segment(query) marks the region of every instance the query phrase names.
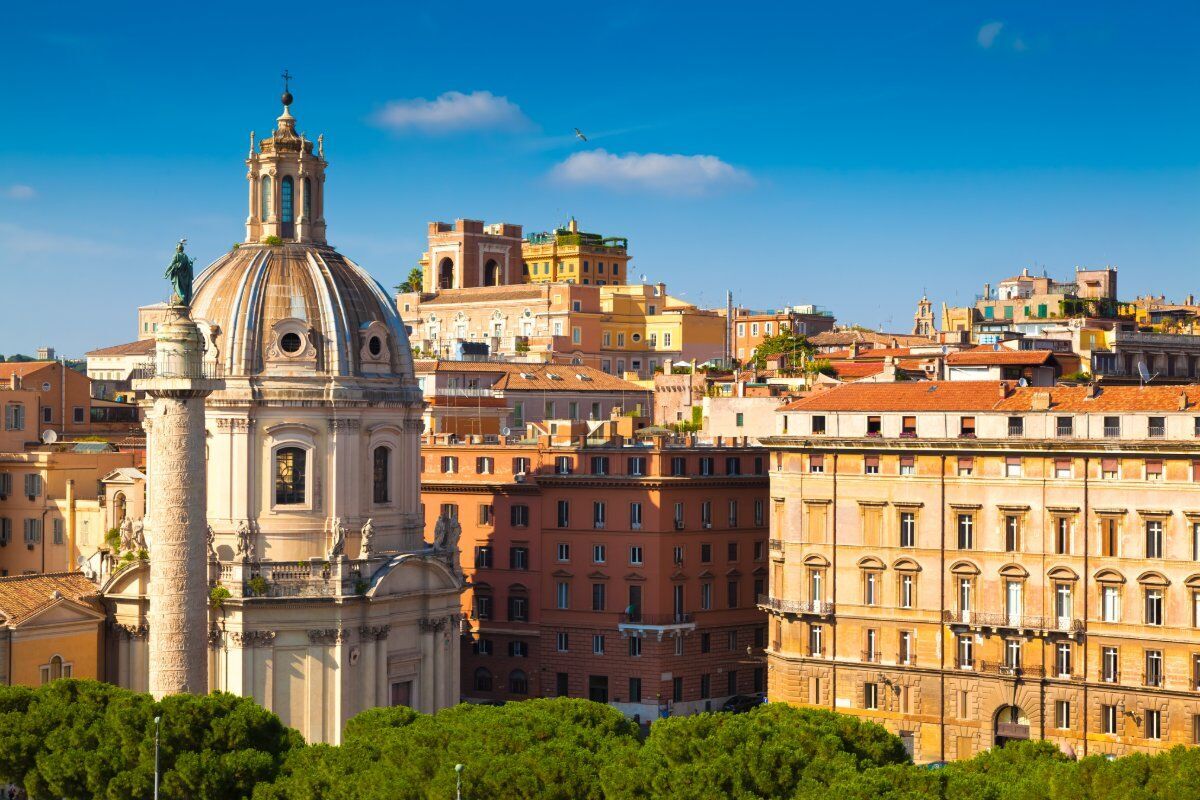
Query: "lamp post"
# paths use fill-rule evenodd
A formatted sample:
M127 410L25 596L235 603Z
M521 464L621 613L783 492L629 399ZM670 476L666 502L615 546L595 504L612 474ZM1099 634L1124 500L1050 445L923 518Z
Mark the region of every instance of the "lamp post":
M464 768L463 764L460 763L455 765L456 779L456 800L462 800L462 795L461 791L462 785L462 772Z
M154 776L154 788L153 793L154 800L158 800L159 796L159 737L161 716L154 717L155 729L155 753Z

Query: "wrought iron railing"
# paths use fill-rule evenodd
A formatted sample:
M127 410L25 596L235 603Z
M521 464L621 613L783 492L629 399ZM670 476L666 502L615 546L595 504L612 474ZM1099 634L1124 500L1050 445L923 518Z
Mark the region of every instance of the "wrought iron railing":
M827 615L833 613L835 605L831 602L811 600L796 600L772 597L768 595L759 595L757 605L784 613L801 613Z
M1040 616L1018 615L1001 612L989 612L952 610L943 610L942 617L944 623L1028 630L1038 630L1068 632L1081 632L1085 627L1082 619L1052 616Z

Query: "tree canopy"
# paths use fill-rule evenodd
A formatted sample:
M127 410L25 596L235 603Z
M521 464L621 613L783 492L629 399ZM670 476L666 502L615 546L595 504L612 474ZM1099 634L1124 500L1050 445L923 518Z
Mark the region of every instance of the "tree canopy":
M764 368L769 357L780 355L785 356L785 363L791 368L796 368L803 358L811 358L815 350L804 335L797 334L790 330L785 330L775 335L767 337L756 347L753 356L753 365L758 368Z
M1200 749L1181 747L1153 756L1139 754L1109 761L1098 755L1073 762L1049 742L1017 742L935 770L911 763L899 739L871 721L828 711L768 703L744 714L702 714L654 721L643 742L637 727L613 707L582 700L538 699L496 706L463 704L428 716L403 707L372 709L348 721L341 746L305 745L299 735L251 700L226 694L169 697L163 701L101 683L67 679L36 688L0 687L0 781L23 785L30 798L129 800L151 796L153 780L155 716L161 716L161 797L270 800L432 800L455 796L456 764L462 764L463 797L469 800L519 798L558 800L679 800L728 798L748 800L1157 800L1196 797L1200 779Z
M398 292L412 292L421 290L423 283L423 270L419 267L413 267L410 272L405 281L395 287Z

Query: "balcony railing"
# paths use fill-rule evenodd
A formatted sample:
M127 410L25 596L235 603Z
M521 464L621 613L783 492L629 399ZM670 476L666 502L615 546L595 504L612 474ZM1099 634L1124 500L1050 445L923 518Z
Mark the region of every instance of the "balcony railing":
M944 623L986 627L1065 632L1081 632L1084 628L1083 620L1076 618L1017 615L1000 612L988 612L953 610L944 610L942 615Z
M1111 426L1105 425L1103 431L1104 438L1119 438L1121 434L1120 426Z
M1034 665L1029 666L1009 664L1005 662L995 662L983 661L980 665L980 671L984 673L1002 675L1012 677L1044 677L1045 671L1043 667Z
M954 663L955 669L970 671L978 670L978 662L973 659L969 659L956 658Z
M186 379L219 379L224 377L224 369L222 363L198 361L190 358L159 357L154 360L147 361L132 370L130 376L130 380L145 380L157 378Z
M829 615L833 613L835 605L831 602L810 600L796 600L772 597L768 595L759 595L757 604L765 609L783 613Z
M874 651L868 650L862 652L861 660L866 663L880 663L880 659L881 655L879 651Z
M642 625L659 627L677 625L689 625L694 623L695 619L693 614L689 612L682 612L662 614L655 614L640 612L622 612L620 622L625 625Z
M1164 674L1161 672L1152 672L1143 673L1143 685L1147 687L1158 688L1162 688L1164 685Z
M1104 683L1117 684L1120 682L1120 675L1119 671L1113 671L1111 672L1102 672L1100 676L1100 681Z

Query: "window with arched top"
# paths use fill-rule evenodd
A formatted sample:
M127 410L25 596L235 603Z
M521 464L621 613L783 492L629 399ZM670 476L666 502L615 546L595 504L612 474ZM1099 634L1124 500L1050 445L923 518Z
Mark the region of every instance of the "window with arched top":
M285 237L290 237L294 235L294 184L292 176L285 176L281 181L280 202L280 212L281 234Z
M391 451L389 447L381 445L375 448L373 452L373 501L377 504L385 504L390 502L390 469Z
M476 691L483 691L488 692L492 691L493 685L492 676L489 670L483 667L475 669L474 678L474 687Z
M528 694L528 681L525 671L517 669L512 671L509 676L509 689L510 693L523 695Z
M119 527L125 519L127 514L127 503L125 493L119 492L114 495L113 503L114 515L114 527Z
M260 199L261 208L260 213L261 220L266 221L269 217L271 212L272 198L272 188L270 176L265 175L261 178Z
M302 447L282 447L275 453L275 505L287 505L302 504L306 502L306 452Z
M303 218L307 221L311 221L312 215L312 186L311 179L307 177L303 181L303 200L302 198Z

